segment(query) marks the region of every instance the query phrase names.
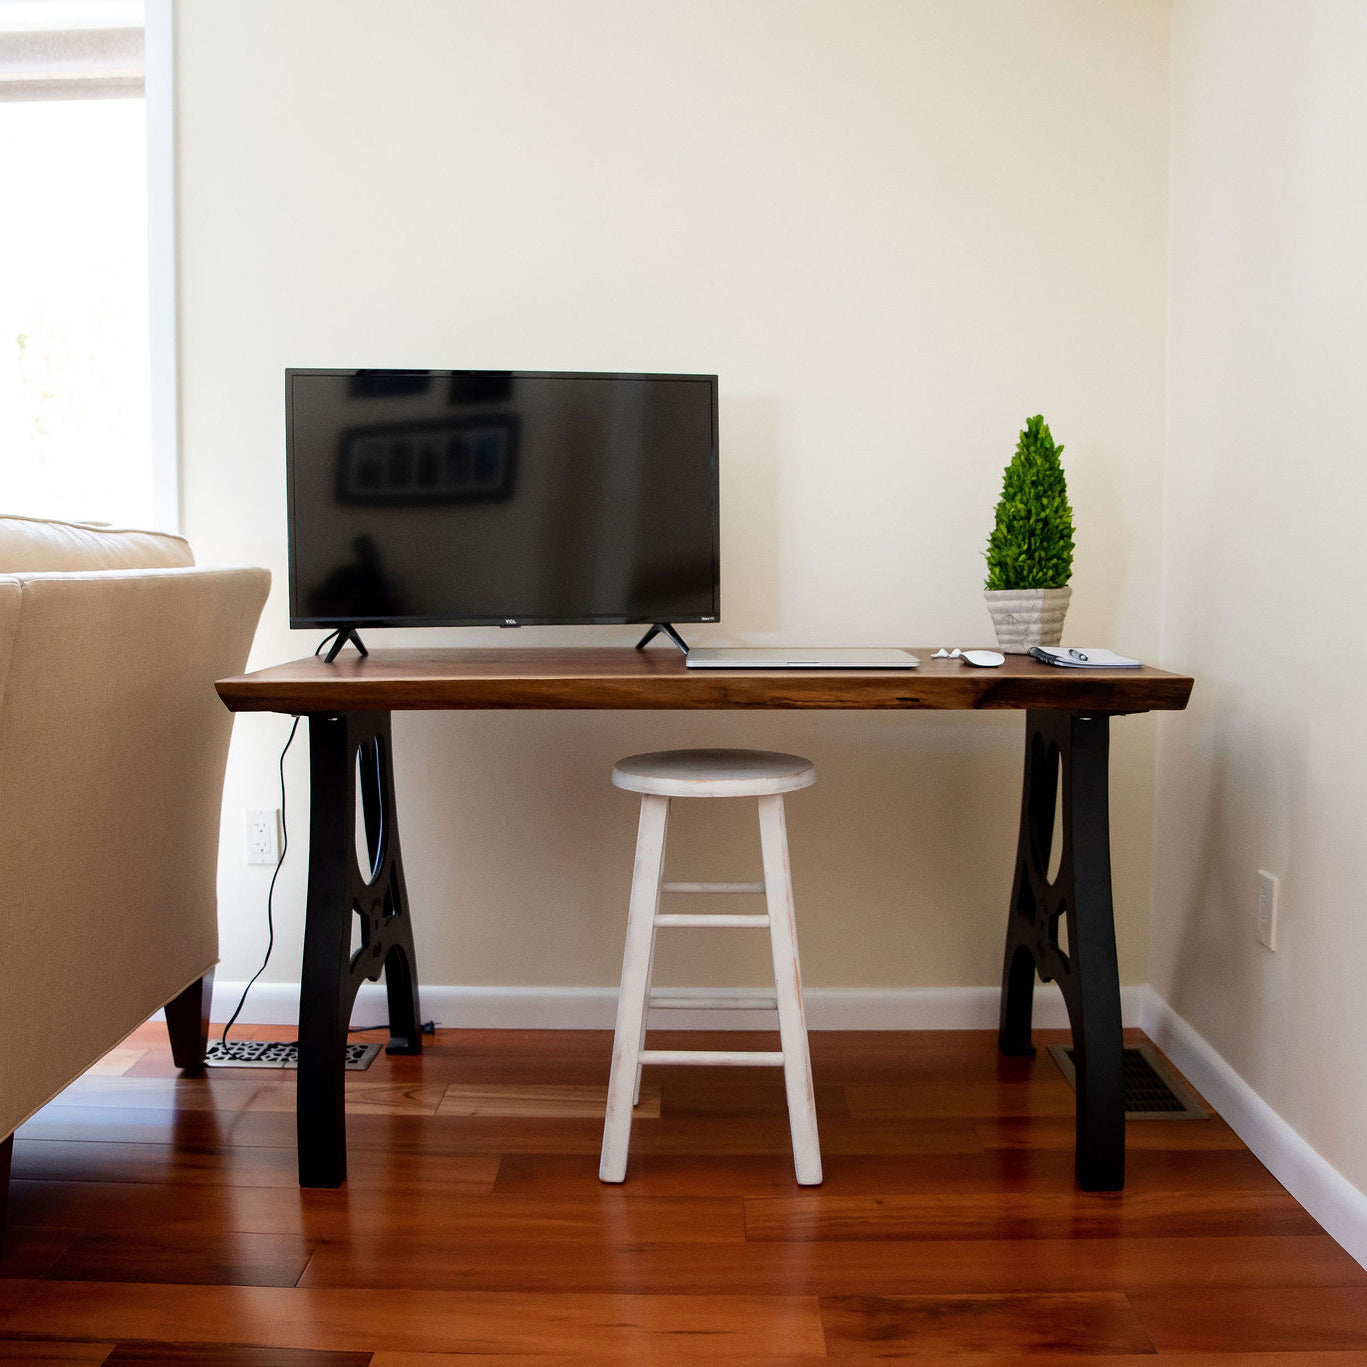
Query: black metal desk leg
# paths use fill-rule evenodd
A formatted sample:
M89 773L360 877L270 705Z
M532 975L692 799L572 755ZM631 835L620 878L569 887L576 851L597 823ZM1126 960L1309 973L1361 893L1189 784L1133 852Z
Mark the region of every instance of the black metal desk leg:
M1124 1184L1124 1123L1121 1010L1111 890L1108 787L1108 716L1031 710L1027 715L1026 748L1019 843L1004 961L999 1046L1007 1054L1032 1054L1031 1025L1034 978L1057 981L1064 997L1072 1030L1077 1086L1075 1173L1084 1190L1120 1190ZM1054 880L1047 879L1059 778L1062 782L1061 858ZM1066 920L1067 950L1059 947L1059 918Z
M386 974L391 1053L421 1053L420 1014L415 956L399 851L388 713L310 714L311 818L308 886L300 1005L297 1127L300 1186L335 1187L346 1178L344 1054L351 1008L362 981ZM357 778L366 838L365 851L356 850ZM351 953L353 921L359 922L360 946Z

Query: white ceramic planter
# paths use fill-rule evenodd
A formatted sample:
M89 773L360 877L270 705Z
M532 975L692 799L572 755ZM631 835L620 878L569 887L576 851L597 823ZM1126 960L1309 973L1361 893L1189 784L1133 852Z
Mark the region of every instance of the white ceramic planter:
M984 594L995 628L999 647L1003 652L1025 654L1036 645L1056 645L1060 643L1063 624L1072 589L1066 586L1061 588L1017 590L985 590Z

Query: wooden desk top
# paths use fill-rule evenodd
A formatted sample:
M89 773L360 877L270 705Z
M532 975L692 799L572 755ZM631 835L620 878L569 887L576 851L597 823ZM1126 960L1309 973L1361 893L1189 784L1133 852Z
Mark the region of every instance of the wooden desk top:
M1011 654L999 668L980 668L933 656L933 648L911 647L923 663L915 670L752 670L686 669L681 652L662 648L599 647L564 649L519 648L375 650L366 659L349 652L329 666L316 656L218 681L217 691L230 711L316 712L475 709L690 709L737 708L912 709L1043 709L1127 713L1185 708L1194 680L1147 666L1134 670L1065 669Z

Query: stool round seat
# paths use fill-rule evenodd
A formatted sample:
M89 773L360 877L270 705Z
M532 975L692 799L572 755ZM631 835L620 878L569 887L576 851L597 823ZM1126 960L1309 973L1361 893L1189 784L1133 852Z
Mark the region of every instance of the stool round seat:
M800 756L778 752L717 748L644 753L621 759L613 768L612 783L620 788L648 795L686 798L690 797L765 796L795 791L815 784L815 764Z

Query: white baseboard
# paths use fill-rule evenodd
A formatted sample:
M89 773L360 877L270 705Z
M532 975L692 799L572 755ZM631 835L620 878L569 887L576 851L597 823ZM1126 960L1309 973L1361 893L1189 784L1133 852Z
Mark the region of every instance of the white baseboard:
M819 1030L992 1029L997 1027L1000 995L997 987L937 987L896 989L807 988L804 993L809 1028ZM420 987L421 1013L443 1027L527 1029L613 1029L617 997L616 987L458 987L437 985ZM253 986L241 1019L260 1024L297 1024L299 984L263 983ZM680 1028L753 1029L766 1023L765 1015L751 1011L721 1012L678 1011L656 1017L662 1025ZM1063 1000L1057 986L1036 984L1034 1023L1041 1028L1061 1028L1068 1025ZM379 1024L387 1018L383 984L364 983L352 1014L353 1025ZM241 982L215 981L212 1020L227 1021L244 988ZM1150 994L1147 986L1122 987L1122 1011L1125 1025L1139 1025ZM716 996L742 995L754 989L717 989Z
M1145 1032L1212 1105L1268 1170L1354 1259L1367 1268L1367 1196L1351 1184L1256 1093L1231 1065L1151 988L1146 988L1140 1023Z

